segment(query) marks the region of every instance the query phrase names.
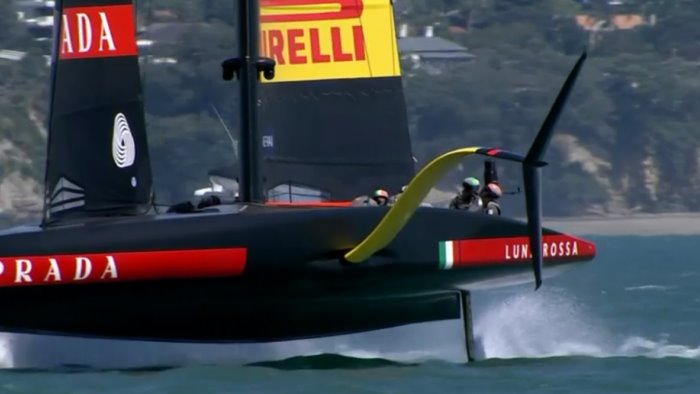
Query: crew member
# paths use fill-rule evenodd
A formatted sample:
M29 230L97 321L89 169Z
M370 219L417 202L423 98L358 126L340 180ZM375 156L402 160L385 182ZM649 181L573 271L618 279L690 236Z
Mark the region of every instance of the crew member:
M376 206L377 204L374 199L369 196L365 195L352 199L354 200L351 202L351 206Z
M450 208L463 210L478 211L482 210L483 206L481 198L478 194L478 190L480 183L475 177L468 177L463 180L462 187L462 191L456 196L452 200L450 204Z
M497 182L490 182L481 190L480 194L483 204L483 212L490 215L501 216L501 210L500 205L496 202L502 195L502 190Z
M382 189L377 189L373 194L372 199L380 206L386 206L388 203L389 199L389 195L387 191Z

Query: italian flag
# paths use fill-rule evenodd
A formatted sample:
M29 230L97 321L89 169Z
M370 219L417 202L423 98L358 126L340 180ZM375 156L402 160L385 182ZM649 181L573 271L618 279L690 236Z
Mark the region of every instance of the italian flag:
M440 241L439 244L439 253L440 269L448 270L452 268L454 261L454 246L453 241Z

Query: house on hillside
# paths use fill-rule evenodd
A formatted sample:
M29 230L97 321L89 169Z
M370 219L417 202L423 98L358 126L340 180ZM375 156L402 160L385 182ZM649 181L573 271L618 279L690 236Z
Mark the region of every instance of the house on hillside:
M11 50L5 49L0 49L0 61L8 61L17 62L22 60L26 57L27 53L22 51Z
M182 45L182 41L193 34L193 32L199 29L205 29L211 26L205 23L165 22L153 23L139 30L137 37L137 46L139 47L142 58L153 64L175 64L179 61L173 56Z
M434 36L434 30L432 26L426 27L423 36L407 36L407 25L402 25L399 32L398 45L401 58L410 60L413 69L422 69L433 75L441 74L453 66L470 62L474 60L475 56L467 51L467 49L455 43L443 38Z
M52 37L54 21L53 15L55 2L52 0L19 0L14 3L17 14L18 20L26 25L29 32L38 40L46 40Z
M575 17L576 22L578 26L587 31L604 31L625 30L629 30L644 26L654 26L656 23L656 15L651 15L648 19L639 14L616 14L612 15L608 18L600 18L582 14Z
M606 18L600 17L595 17L588 15L577 15L574 20L579 27L588 32L589 36L589 45L592 49L598 41L602 38L602 34L618 31L627 31L645 26L655 26L656 22L656 16L652 14L648 19L639 14L613 14Z

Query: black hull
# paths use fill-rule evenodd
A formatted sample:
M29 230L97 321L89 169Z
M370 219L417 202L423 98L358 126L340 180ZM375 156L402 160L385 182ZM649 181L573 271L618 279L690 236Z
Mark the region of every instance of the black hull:
M459 301L455 291L457 285L473 284L530 272L530 260L506 255L502 261L478 259L446 271L441 265L438 245L446 240L508 239L527 235L525 224L510 219L445 209L421 208L391 245L367 261L359 264L344 263L341 256L368 234L387 210L383 208L287 208L251 207L237 214L214 213L158 216L93 221L48 228L6 233L0 237L0 261L4 266L0 279L0 331L195 342L270 341L325 336L373 330L421 322L460 318ZM121 262L120 252L210 250L214 248L244 248L246 252L242 270L229 275L205 271L206 261L186 261L191 278L173 278L156 266L149 271L149 261L140 262L141 276L132 278ZM95 258L92 276L81 282L69 270L74 261L64 256L88 256L92 253L112 253L120 275L104 275ZM594 258L588 242L574 238L582 252L546 260L545 269ZM58 280L40 265L52 258L64 271ZM555 232L546 229L545 235L557 236ZM476 256L485 252L474 250Z
M163 284L145 283L126 285L105 285L71 286L58 292L53 289L37 289L31 292L21 291L3 291L1 306L5 315L0 331L11 332L66 334L73 336L187 342L191 343L264 342L310 338L353 333L439 320L458 319L460 315L458 295L454 292L429 295L373 298L369 297L347 298L320 297L299 299L246 297L236 293L236 280L201 280Z

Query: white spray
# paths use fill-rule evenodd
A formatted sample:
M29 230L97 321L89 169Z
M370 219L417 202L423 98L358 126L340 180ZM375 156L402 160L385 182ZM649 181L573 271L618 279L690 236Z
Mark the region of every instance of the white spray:
M561 356L622 357L675 357L700 359L700 347L671 344L664 338L653 340L630 333L615 336L608 330L603 322L590 311L594 308L582 304L562 290L543 289L539 291L511 296L498 301L490 302L481 308L482 312L475 316L475 340L478 351L479 358L537 358Z

